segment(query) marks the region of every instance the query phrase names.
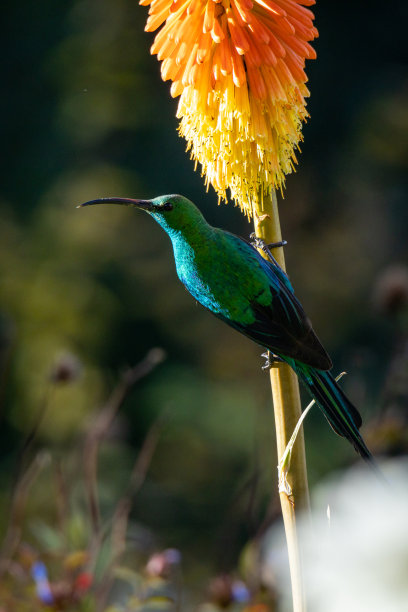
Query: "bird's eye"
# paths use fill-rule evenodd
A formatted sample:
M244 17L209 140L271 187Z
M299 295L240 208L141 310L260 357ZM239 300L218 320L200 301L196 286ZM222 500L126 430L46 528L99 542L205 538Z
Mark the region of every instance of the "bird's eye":
M162 209L166 211L171 211L173 208L173 204L170 202L166 202L162 205Z

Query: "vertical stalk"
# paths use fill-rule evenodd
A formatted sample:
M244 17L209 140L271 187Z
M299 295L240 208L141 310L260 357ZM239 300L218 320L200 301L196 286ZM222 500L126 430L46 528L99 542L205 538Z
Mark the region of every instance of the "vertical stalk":
M285 492L280 492L280 499L283 517L288 551L294 612L305 612L306 608L301 567L301 559L298 541L296 519L299 510L309 509L309 497L303 428L297 437L293 450L290 469L287 479L292 491L290 498ZM280 460L301 414L301 409L298 380L294 372L287 364L278 362L271 368L270 373L275 418L278 458ZM282 240L276 194L272 189L271 193L262 193L258 203L254 208L254 224L256 236L263 239L267 243L278 242ZM273 254L281 267L285 270L285 262L283 248L273 249Z

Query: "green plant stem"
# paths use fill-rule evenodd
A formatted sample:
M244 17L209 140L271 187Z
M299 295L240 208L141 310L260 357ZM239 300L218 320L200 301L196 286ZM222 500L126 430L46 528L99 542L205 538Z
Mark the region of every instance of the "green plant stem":
M293 604L293 612L305 612L306 608L301 566L301 558L298 541L296 520L300 510L309 510L309 497L303 428L299 433L293 449L290 469L287 479L292 492L289 497L286 492L280 491L280 499L284 523L289 559ZM294 372L287 364L278 362L271 368L270 373L275 418L278 458L279 463L301 415L301 407L298 381ZM270 194L262 194L259 205L254 210L254 224L256 236L263 239L267 244L282 241L276 194L273 190ZM283 248L279 247L271 251L281 267L285 270L285 264Z

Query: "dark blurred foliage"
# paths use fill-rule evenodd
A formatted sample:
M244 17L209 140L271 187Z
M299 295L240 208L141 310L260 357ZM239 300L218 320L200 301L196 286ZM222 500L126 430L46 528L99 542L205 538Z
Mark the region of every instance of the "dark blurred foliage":
M129 517L136 534L147 534L146 556L156 547L181 549L190 588L203 602L206 579L219 573L218 582L212 582L209 598L230 597L239 551L278 514L272 484L275 477L274 437L268 378L261 371L260 349L213 318L196 305L176 278L169 241L147 215L118 207L76 210L74 205L97 196L116 195L142 197L181 192L197 202L210 222L246 236L252 229L236 208L217 204L215 193L206 191L177 134L176 107L159 75L159 64L148 52L153 37L143 32L147 11L132 0L71 0L66 3L21 1L3 9L3 95L1 99L2 134L0 256L0 531L5 532L9 518L11 491L42 453L71 474L74 489L83 487L84 467L77 455L89 426L125 367L137 363L151 347L163 347L168 358L128 395L100 450L99 465L102 516L120 499L149 430L163 412L166 416L144 483L133 502ZM385 11L383 1L347 3L319 2L315 10L320 37L316 43L318 60L308 64L311 119L304 129L305 140L297 173L287 178L287 189L280 207L289 274L319 334L332 355L336 372L347 370L344 387L363 413L368 441L376 452L407 453L408 361L407 248L408 82L405 26L408 6L401 0ZM333 468L356 460L351 447L333 435L316 409L306 421L306 441L311 484ZM24 540L35 549L53 546L38 542L56 513L51 471L43 470L23 516ZM79 503L74 519L81 523L84 501ZM268 610L262 601L252 609Z

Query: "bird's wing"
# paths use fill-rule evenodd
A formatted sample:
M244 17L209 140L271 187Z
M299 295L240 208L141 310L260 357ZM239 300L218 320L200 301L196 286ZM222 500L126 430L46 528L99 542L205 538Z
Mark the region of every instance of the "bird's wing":
M295 359L318 369L327 370L332 367L331 359L317 337L312 327L311 323L299 301L296 297L288 277L282 269L274 263L264 259L251 245L243 241L251 256L255 257L262 270L267 277L272 297L271 303L267 305L260 304L255 295L251 300L250 304L255 321L249 325L225 319L224 320L239 331L266 348L281 356Z
M261 306L257 304L252 305L255 316L255 322L248 327L245 333L273 352L283 357L289 357L313 367L323 370L329 370L332 366L331 359L317 337L308 318L305 314L302 307L296 298L291 293L289 300L287 294L281 291L273 299L271 306Z
M250 253L252 257L255 257L267 275L271 277L272 282L275 282L275 277L294 295L294 290L287 274L281 267L274 262L262 256L250 241L236 235L225 231L234 239L245 245L245 249Z

